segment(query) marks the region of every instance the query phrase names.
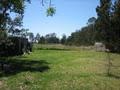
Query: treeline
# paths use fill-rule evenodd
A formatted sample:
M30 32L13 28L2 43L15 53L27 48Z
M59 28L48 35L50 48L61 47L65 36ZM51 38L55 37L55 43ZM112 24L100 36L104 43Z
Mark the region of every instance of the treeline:
M100 3L96 8L97 17L96 18L94 17L89 18L86 26L72 33L71 34L70 36L66 37L66 35L63 35L61 39L58 38L55 33L48 34L44 36L40 36L39 34L36 35L35 40L36 41L39 43L44 44L52 44L56 43L57 44L59 43L67 45L85 46L87 46L94 45L96 41L97 42L102 42L106 47L108 49L112 52L120 52L120 0L100 0Z
M120 52L120 0L100 0L100 4L96 7L97 18L93 17L91 17L88 21L86 26L72 33L71 34L69 37L63 36L60 43L68 45L73 45L82 46L80 45L85 46L94 45L95 42L101 42L105 44L106 48L110 50L112 52Z
M96 19L97 18L93 17L89 19L87 24L88 25L84 27L79 30L75 30L77 31L72 33L71 34L67 39L66 44L69 45L83 46L87 46L94 45L94 44L97 40L96 39L98 38L96 38L95 23Z
M60 43L60 39L57 37L56 33L51 33L44 36L40 36L40 34L38 32L35 38L34 36L34 41L41 44L55 44Z
M100 4L101 5L97 6L96 10L97 14L97 18L96 19L93 17L88 20L87 26L83 27L82 29L78 30L77 31L72 33L68 38L67 40L67 44L72 45L92 45L96 42L101 42L105 44L106 48L110 50L112 52L120 52L120 0L100 0Z

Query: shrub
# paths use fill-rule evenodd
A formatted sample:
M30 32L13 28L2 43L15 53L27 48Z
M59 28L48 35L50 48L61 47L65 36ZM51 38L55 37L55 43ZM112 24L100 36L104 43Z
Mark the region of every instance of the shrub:
M3 40L1 40L0 45L0 56L12 56L21 55L25 52L32 51L32 47L31 43L28 42L28 39L20 37L9 37Z

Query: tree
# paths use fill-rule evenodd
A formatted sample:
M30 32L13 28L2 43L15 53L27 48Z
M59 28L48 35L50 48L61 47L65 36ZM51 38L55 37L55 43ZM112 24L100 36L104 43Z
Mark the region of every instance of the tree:
M59 38L57 38L56 33L50 33L45 36L46 43L54 44L59 43Z
M20 31L21 33L20 32L21 37L22 37L26 38L28 35L28 33L29 29L22 28Z
M40 35L41 34L37 33L35 39L38 43L40 40Z
M45 37L43 36L41 36L39 42L37 43L44 44L45 44Z
M66 44L66 42L67 38L65 34L64 33L61 39L61 44L64 44L62 45Z
M111 26L110 21L111 23L110 19L111 7L111 0L100 0L100 4L101 5L97 6L96 10L98 18L97 17L96 24L96 29L98 34L100 38L100 40L98 41L104 42L106 46L107 47L108 47L110 43L110 39L111 35L110 36Z
M16 29L19 29L17 28L22 26L22 21L23 17L19 15L20 16L16 16L13 20L11 18L8 22L8 24L9 24L7 28L9 33L13 33L12 34L14 33Z
M97 31L96 32L96 36L100 42L101 41L104 42L105 46L106 44L106 48L107 48L112 52L120 52L120 0L113 0L115 1L109 0L100 0L100 6L97 7L96 10L98 17L96 21L96 22L95 26ZM112 4L113 2L113 6Z
M24 12L25 4L25 2L29 2L29 0L0 0L0 29L5 30L3 29L7 29L7 24L8 26L11 19L11 13L14 13L18 15L23 16Z
M4 31L0 30L0 41L5 40L3 39L7 38L7 33Z
M71 35L69 36L68 37L66 41L66 45L72 45L73 41L72 43L72 36Z
M25 2L31 3L30 2L32 1L30 0L0 0L0 30L6 30L10 22L12 22L11 12L12 13L13 13L19 16L23 17L24 13L25 6ZM55 9L52 5L51 2L51 0L49 0L49 6L47 10L47 16L53 16L54 15L56 10ZM42 5L45 3L43 2L47 0L40 0L42 1Z
M112 35L111 40L113 42L110 42L114 44L112 44L114 48L115 53L116 52L120 52L120 0L115 0L115 2L113 6L113 10L111 20L111 27L112 25L111 30L111 37Z
M107 50L106 49L107 53L108 63L108 67L107 74L110 75L111 75L111 72L110 72L112 68L113 66L114 68L114 66L110 58L110 54L109 51L116 52L120 52L120 0L114 0L114 3L112 7L111 3L112 5L112 0L100 0L100 6L98 6L96 10L98 15L97 21L96 24L97 28L99 31L98 30L98 35L102 37L101 40L102 41L105 43Z
M82 45L86 46L90 45L94 45L94 44L96 40L95 36L96 32L95 28L94 30L94 25L96 21L96 18L94 17L92 17L88 19L87 26L84 27L80 29L75 32L72 33L71 36L70 35L67 39L67 43L66 41L67 44L81 46Z
M95 24L97 19L94 17L90 17L92 18L89 18L87 23L88 27L87 25L88 30L89 34L88 32L88 37L90 41L91 44L93 45L97 40L96 36L97 38L96 33Z

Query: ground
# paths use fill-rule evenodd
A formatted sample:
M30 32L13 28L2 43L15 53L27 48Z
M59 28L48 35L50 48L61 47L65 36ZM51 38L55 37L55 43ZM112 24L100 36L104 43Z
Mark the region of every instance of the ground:
M6 67L4 71L1 71L0 76L0 90L120 90L120 69L119 64L120 66L120 59L119 61L120 55L116 54L110 53L110 57L114 66L115 67L112 66L110 70L111 76L107 76L108 64L108 60L107 53L103 52L96 52L95 50L91 50L90 48L69 47L58 45L34 45L34 49L32 53L23 55L24 56L9 57L5 60L6 64Z

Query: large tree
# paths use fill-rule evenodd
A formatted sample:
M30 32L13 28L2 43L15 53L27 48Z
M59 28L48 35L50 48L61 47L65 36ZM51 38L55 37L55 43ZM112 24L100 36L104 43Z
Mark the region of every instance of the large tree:
M32 0L0 0L0 36L1 34L0 39L4 40L7 39L7 33L9 32L13 33L17 31L15 30L19 30L17 29L21 30L18 28L22 26L22 21L24 14L25 6L26 2L29 3L31 3ZM51 0L40 0L41 4L44 6L45 4L48 5L48 8L46 12L47 14L47 16L52 16L54 15L56 10L55 11L55 7L52 6L51 1ZM45 3L45 1L49 2L47 3ZM2 42L1 40L0 42Z
M30 0L0 0L0 30L9 29L7 28L10 22L12 22L13 18L12 19L11 13L17 14L19 16L23 17L24 13L25 6L25 2L31 3L30 2L32 1ZM55 12L55 8L52 6L51 1L52 0L39 0L43 3L41 4L44 5L44 1L49 1L49 8L47 10L47 16L53 16Z
M110 40L111 34L110 36L111 29L111 25L110 21L111 23L110 19L111 7L111 0L100 0L100 4L101 5L97 6L96 10L98 17L96 23L96 28L97 26L96 30L97 28L97 33L100 38L99 37L99 41L101 41L105 43L107 46L110 42Z
M25 2L29 2L29 0L0 0L0 29L6 29L6 28L8 24L12 19L11 13L17 14L22 16L24 14Z
M111 39L114 46L114 50L118 52L120 52L120 0L115 0L112 13L111 20L111 27L112 33L111 31L112 36Z
M97 32L96 34L97 38L99 36L98 40L101 41L103 41L108 49L113 52L120 52L120 0L100 0L100 4L96 9L96 10L98 17L96 23L96 28Z

